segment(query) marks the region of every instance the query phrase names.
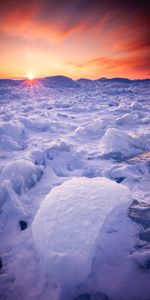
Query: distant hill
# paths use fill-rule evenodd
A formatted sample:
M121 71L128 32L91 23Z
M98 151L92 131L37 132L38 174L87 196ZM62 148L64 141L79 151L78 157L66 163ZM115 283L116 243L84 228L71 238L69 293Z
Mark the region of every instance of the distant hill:
M51 76L53 77L48 77L37 79L36 82L37 84L37 81L41 82L45 87L54 88L76 88L80 87L79 83L78 83L70 78L63 76ZM11 86L18 86L25 82L28 79L24 80L0 79L0 86L6 87Z
M131 80L127 78L110 78L112 79L105 78L101 78L94 80L83 78L77 79L79 80L74 80L68 77L64 76L52 76L48 77L36 79L36 84L38 80L44 86L48 88L63 88L61 89L68 88L79 88L80 86L84 86L92 84L93 85L97 82L101 82L108 83L106 82L119 83L126 84L144 82L146 83L150 82L150 79L141 79ZM27 79L24 80L24 79L17 80L13 79L0 79L0 86L6 88L15 86L15 87L19 86L24 83Z
M0 86L18 86L22 84L24 80L19 80L5 79L0 79Z
M119 78L115 77L117 78L109 78L111 79L107 78L101 78L94 80L97 82L114 82L118 83L116 82L121 83L131 83L146 82L150 82L150 79L137 79L133 80L126 78Z
M70 78L69 77L61 76L53 76L51 77L47 77L40 79L39 79L45 87L54 88L76 88L80 87L79 83L78 83Z
M100 78L94 81L96 81L100 82L98 81L103 82L113 82L126 83L130 83L131 82L130 79L126 78L110 78L112 79L104 78Z

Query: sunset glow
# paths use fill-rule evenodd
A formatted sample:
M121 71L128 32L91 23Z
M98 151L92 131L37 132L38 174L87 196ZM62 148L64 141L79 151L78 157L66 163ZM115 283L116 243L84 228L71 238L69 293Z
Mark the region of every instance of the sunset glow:
M57 1L47 0L15 1L9 0L4 1L0 1L0 9L1 13L0 22L0 77L10 78L21 77L27 73L27 69L31 68L40 77L56 75L62 75L69 76L73 78L87 77L88 78L109 77L150 78L150 65L149 52L150 54L149 14L150 8L149 1L141 1L95 0L91 1L85 0L55 0Z
M28 80L32 81L35 77L35 75L31 72L30 71L27 75Z

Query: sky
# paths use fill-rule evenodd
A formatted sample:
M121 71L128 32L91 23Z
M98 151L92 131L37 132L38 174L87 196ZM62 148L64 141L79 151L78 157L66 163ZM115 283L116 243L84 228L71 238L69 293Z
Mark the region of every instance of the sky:
M0 0L0 78L21 78L32 72L36 77L40 77L58 75L64 75L75 79L80 78L90 78L92 79L104 77L127 77L132 79L143 78L150 78L150 1L138 0L123 1L115 0L28 0Z

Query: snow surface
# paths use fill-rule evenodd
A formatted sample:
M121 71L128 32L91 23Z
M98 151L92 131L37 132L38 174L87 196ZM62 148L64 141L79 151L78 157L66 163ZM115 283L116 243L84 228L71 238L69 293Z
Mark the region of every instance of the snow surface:
M0 235L0 299L11 300L17 299L26 300L71 300L83 293L103 293L108 296L110 300L150 300L150 266L149 262L150 252L150 242L142 240L141 226L129 218L128 213L129 202L122 202L129 197L150 204L150 118L149 95L150 82L146 80L142 81L131 81L124 79L79 80L75 81L60 76L50 79L38 80L32 86L23 81L0 80ZM59 239L61 231L67 238ZM78 236L73 234L77 228L79 232ZM140 216L144 210L140 207Z

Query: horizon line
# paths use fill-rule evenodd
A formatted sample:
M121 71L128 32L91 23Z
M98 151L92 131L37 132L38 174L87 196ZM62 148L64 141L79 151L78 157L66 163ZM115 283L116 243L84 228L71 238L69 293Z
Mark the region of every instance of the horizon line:
M82 79L84 80L88 80L95 81L101 79L111 80L114 79L126 79L130 81L141 80L150 80L150 77L140 78L131 78L133 79L126 77L99 77L95 79L93 79L85 77L81 77L77 79L72 79L74 78L64 75L60 75L60 74L58 75L50 75L42 76L38 76L33 79L38 80L40 80L45 78L60 77L64 77L74 80L72 81L77 81ZM28 80L28 78L24 76L20 76L22 77L0 77L0 80L9 80L20 81L24 81Z

